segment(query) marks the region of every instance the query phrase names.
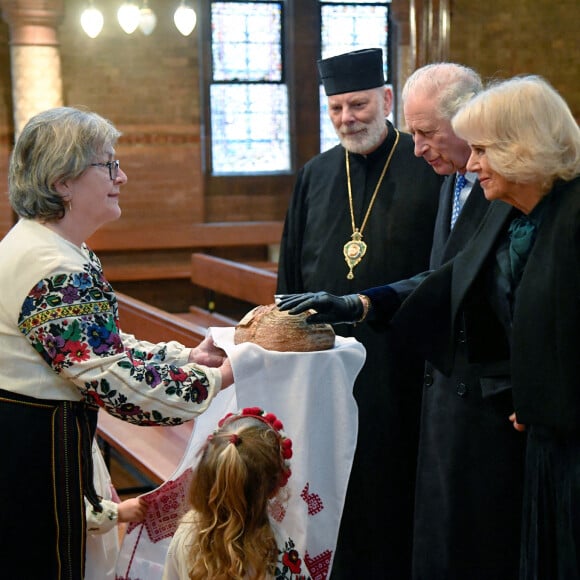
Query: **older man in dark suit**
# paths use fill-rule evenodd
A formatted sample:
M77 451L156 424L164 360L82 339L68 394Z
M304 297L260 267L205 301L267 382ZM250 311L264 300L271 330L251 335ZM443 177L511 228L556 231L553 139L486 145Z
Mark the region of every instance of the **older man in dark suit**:
M509 372L504 368L484 371L480 365L469 363L465 330L458 332L456 356L447 376L427 362L425 367L417 478L413 554L413 578L421 580L510 580L517 577L522 469L525 437L513 430L507 420L512 406ZM430 266L435 269L454 257L467 243L478 228L489 205L475 175L465 171L471 148L452 131L451 119L463 103L480 88L471 69L450 63L439 63L420 68L410 77L403 90L405 119L415 141L415 153L423 156L436 172L449 174L442 188ZM408 284L392 284L400 299L408 295ZM467 178L464 186L461 174ZM487 318L481 309L480 317Z

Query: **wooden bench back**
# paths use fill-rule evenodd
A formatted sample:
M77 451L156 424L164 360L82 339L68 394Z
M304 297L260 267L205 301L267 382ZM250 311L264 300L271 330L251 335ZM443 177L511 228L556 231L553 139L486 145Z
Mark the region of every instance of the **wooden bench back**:
M164 341L175 340L187 346L192 347L196 346L206 335L206 327L197 324L190 319L188 320L162 310L121 293L116 293L119 306L120 325L123 331L134 335L139 339L145 340L155 343Z
M256 305L264 305L273 303L277 280L277 275L269 263L264 263L262 267L258 267L201 253L193 253L191 259L191 280L194 284L221 294Z
M177 228L171 224L160 224L153 230L120 230L112 232L97 231L88 241L88 246L97 251L157 250L186 248L195 249L219 247L275 245L280 243L283 227L283 221L248 221L238 222L193 223L187 226L181 225Z
M192 224L188 226L173 227L161 224L153 230L137 230L97 232L89 239L88 245L97 252L102 263L105 275L110 282L120 282L147 280L186 280L190 278L190 255L192 251L201 250L210 251L222 248L257 248L261 246L275 252L282 236L283 221L249 221L247 222L221 222Z

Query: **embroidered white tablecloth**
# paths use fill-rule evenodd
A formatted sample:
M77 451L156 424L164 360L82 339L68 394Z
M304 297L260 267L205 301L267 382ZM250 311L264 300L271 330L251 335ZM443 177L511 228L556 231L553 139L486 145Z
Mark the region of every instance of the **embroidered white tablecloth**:
M171 479L145 497L150 505L146 522L130 526L124 538L117 566L117 578L128 580L156 580L161 578L166 551L184 508L184 500L191 470L195 465L198 451L224 415L239 408L258 406L277 415L284 424L284 431L293 441L292 475L288 484L289 497L286 505L278 506L276 514L282 528L293 538L311 577L317 580L325 580L331 568L348 480L355 450L358 426L357 409L352 393L354 381L365 360L365 348L354 339L337 336L335 346L332 350L303 353L284 353L269 351L251 343L233 344L234 328L215 328L209 329L215 342L228 353L234 373L235 385L219 393L206 412L196 419L190 442L182 460Z

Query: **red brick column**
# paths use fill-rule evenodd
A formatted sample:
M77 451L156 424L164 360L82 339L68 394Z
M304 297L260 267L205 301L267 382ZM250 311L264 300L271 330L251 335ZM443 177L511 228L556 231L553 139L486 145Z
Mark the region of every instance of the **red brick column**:
M62 105L62 78L57 27L63 16L63 0L0 0L0 8L3 20L8 23L10 31L10 46L15 136L19 134L21 129L31 116L43 110Z

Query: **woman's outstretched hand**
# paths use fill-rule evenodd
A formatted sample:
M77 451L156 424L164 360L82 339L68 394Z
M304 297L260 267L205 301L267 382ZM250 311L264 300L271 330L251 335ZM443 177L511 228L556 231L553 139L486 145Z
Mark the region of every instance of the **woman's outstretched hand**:
M234 380L233 371L231 364L226 352L215 344L209 332L202 342L195 348L191 350L189 357L189 362L193 362L199 364L210 367L218 368L220 372L222 381L221 388L224 389L233 384Z
M210 334L208 334L199 345L191 350L188 361L211 367L218 367L222 365L227 357L227 355L224 350L217 346L215 344Z
M337 296L324 292L278 295L278 308L283 311L288 311L292 315L299 314L311 309L317 311L306 318L306 322L310 324L325 323L335 324L344 323L354 323L360 321L363 316L365 309L363 302L358 294L353 294L341 296Z

